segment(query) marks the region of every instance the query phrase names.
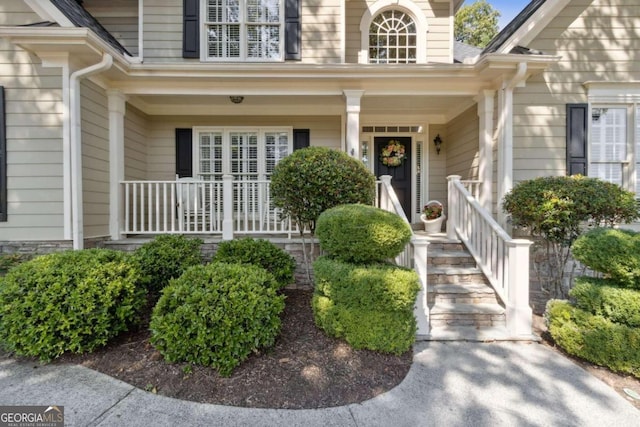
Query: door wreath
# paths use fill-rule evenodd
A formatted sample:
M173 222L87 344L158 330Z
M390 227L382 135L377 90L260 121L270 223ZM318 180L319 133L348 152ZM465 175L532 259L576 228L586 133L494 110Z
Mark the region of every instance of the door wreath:
M405 146L396 140L390 140L386 146L382 148L380 155L381 160L383 164L388 167L397 167L401 165L404 161L406 157Z

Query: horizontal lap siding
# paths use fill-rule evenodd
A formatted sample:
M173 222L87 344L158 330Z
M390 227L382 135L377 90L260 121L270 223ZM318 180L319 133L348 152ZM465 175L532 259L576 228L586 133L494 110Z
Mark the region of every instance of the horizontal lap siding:
M82 151L83 173L83 186L84 232L85 238L98 237L108 235L109 231L109 117L107 95L103 89L91 82L85 80L81 82Z
M446 152L447 167L446 171L447 175L460 175L463 180L469 179L474 180L478 179L479 143L479 119L477 113L477 107L473 106L447 124L447 135L446 142L443 142L443 150L440 155Z
M134 56L138 56L138 17L134 16L116 17L108 16L110 17L98 17L99 22L115 37L122 46L126 48L129 53Z
M559 14L536 38L528 47L562 57L560 63L551 66L546 72L529 80L526 87L516 89L514 99L514 178L516 182L544 175L565 175L566 169L566 103L587 103L587 93L583 85L585 81L623 82L640 80L640 51L638 47L638 29L640 25L640 4L635 0L575 0Z
M145 62L160 62L183 61L182 54L182 28L183 0L144 0L144 54Z
M5 87L6 106L7 160L7 176L8 222L0 222L0 240L59 240L63 238L63 225L62 110L61 70L57 68L43 68L35 57L4 40L0 40L0 85ZM14 26L35 23L43 20L20 1L1 1L0 6L0 25Z
M147 159L148 171L147 176L149 180L175 180L175 128L190 128L194 126L275 126L292 127L298 129L310 129L311 146L324 146L340 150L341 126L341 117L322 116L312 117L299 116L287 117L275 116L271 117L240 117L225 116L221 117L150 117L148 126L148 154Z
M340 38L341 34L341 0L300 0L302 3L302 13L301 17L302 25L302 63L341 63L341 42Z
M427 171L428 181L428 187L427 200L438 200L447 205L447 187L446 174L447 153L445 146L448 140L447 129L446 125L430 125L428 138L425 142L425 148L429 150ZM442 149L439 155L437 154L433 140L438 133L443 141Z
M125 180L142 180L147 179L147 146L148 120L146 115L130 105L127 105L124 123L125 155Z

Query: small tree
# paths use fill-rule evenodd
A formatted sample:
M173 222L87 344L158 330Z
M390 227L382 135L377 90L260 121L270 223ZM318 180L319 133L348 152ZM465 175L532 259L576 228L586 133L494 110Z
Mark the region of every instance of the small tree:
M308 230L313 238L317 219L323 211L339 205L357 203L372 204L375 196L375 178L363 163L342 152L322 147L309 147L297 151L280 161L274 169L271 179L271 194L274 205L283 210L283 214L288 217L298 226L303 242L303 252L305 264L309 274L309 261L303 234ZM313 244L310 256L313 257Z
M562 298L566 297L568 290L563 286L566 267L571 257L570 245L590 226L607 226L632 221L640 217L640 213L634 194L621 188L620 186L597 179L580 176L546 177L520 182L504 199L502 208L511 215L514 226L527 230L532 236L541 238L546 248L546 261L542 266L550 275L551 297ZM573 270L569 278L570 283L573 275Z
M464 6L457 12L454 22L454 32L456 40L470 45L482 48L488 44L498 32L498 19L501 13L496 10L485 0L479 0L472 4Z

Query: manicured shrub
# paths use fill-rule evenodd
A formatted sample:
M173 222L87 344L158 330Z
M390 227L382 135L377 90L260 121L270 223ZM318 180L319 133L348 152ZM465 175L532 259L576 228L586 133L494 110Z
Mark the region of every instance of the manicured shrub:
M318 220L316 233L319 240L321 248L333 258L347 262L365 264L384 261L395 257L402 252L411 239L412 232L408 224L397 215L375 207L366 205L351 204L334 207L322 213Z
M211 262L242 263L250 264L262 267L273 275L280 289L293 282L296 263L293 257L288 253L267 240L246 238L242 239L221 242Z
M0 255L0 276L6 274L10 269L31 258L30 256L24 254L14 253L12 254L6 254Z
M152 343L169 362L180 361L215 367L222 376L228 376L252 351L273 345L280 330L281 322L279 315L284 308L284 296L277 295L273 276L262 268L252 265L217 263L190 267L180 278L171 281L169 285L163 289L162 294L153 312L150 324Z
M398 354L408 351L414 341L417 326L413 311L416 295L420 288L417 272L392 265L353 265L321 256L314 264L315 288L312 305L316 324L330 335L343 338L356 349L367 349Z
M136 315L145 303L144 292L135 286L140 281L140 272L128 254L104 249L92 249L81 251L69 251L41 256L14 267L0 282L0 341L18 354L38 357L42 360L51 360L67 351L77 353L92 351L122 331L136 320Z
M142 284L151 294L155 295L168 284L171 279L179 277L189 266L201 264L201 258L200 249L203 242L201 239L189 238L182 235L160 235L134 251L134 258L139 265L143 275Z
M640 379L640 329L614 323L604 317L592 314L573 306L566 301L552 300L547 304L545 316L549 332L558 345L568 353L599 365L608 367L614 371L632 374Z
M375 196L375 178L363 163L343 152L322 147L309 147L294 152L277 163L271 178L270 189L273 203L295 222L299 225L301 232L307 229L314 233L316 220L323 211L335 206L353 203L372 204Z
M579 237L572 246L572 253L576 259L591 269L603 273L623 286L640 289L640 234L632 231L607 228L596 228Z
M637 219L640 214L634 193L624 190L620 186L594 178L579 176L564 176L560 177L543 177L518 183L505 197L503 203L504 210L510 214L515 226L526 227L536 236L540 236L550 241L570 244L581 234L583 223L590 221L598 225L612 225Z
M575 299L577 307L589 313L601 316L613 322L623 324L632 327L640 328L640 290L620 288L614 281L587 277L581 277L576 279L576 283L570 292L570 296Z

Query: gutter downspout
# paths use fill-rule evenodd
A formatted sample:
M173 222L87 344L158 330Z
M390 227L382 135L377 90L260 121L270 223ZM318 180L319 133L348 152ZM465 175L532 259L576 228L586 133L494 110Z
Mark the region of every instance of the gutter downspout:
M528 68L526 61L518 64L516 74L508 81L503 84L502 109L500 116L500 123L502 131L501 143L498 152L498 191L497 198L500 202L504 197L513 187L513 92L515 87L520 87L525 80ZM498 209L498 222L504 228L506 224L506 214L500 209Z
M71 172L72 226L73 249L78 250L84 247L83 201L82 166L81 112L80 81L84 78L108 70L113 65L113 57L105 52L102 59L99 63L74 71L70 77L70 123Z

